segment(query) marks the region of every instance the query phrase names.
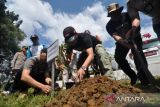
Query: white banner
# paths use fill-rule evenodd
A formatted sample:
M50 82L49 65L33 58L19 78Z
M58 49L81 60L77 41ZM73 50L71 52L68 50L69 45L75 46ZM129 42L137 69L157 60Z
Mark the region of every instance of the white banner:
M47 52L47 62L49 62L53 60L59 53L59 41L57 39L55 42L48 47Z

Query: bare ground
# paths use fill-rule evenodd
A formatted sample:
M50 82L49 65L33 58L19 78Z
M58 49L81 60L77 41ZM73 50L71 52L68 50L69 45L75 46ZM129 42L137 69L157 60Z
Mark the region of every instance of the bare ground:
M124 103L119 103L117 106L116 100L116 96L127 95L132 95L141 96L141 95L145 96L147 94L141 94L148 91L144 90L142 90L142 88L140 89L139 85L136 86L137 88L131 86L125 81L116 81L109 79L106 77L99 77L101 76L93 78L85 79L82 82L78 83L77 83L71 88L60 92L58 96L52 101L44 106L45 107L105 107L111 105L116 107L119 106L124 106ZM151 90L153 93L152 87ZM156 92L155 89L154 92Z

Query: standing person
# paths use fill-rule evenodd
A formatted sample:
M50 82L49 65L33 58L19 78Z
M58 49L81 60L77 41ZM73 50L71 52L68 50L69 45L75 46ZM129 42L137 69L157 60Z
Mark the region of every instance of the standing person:
M11 62L11 74L7 83L4 87L4 89L3 94L7 94L9 91L12 84L11 82L18 73L22 71L25 60L27 59L26 54L27 47L26 46L22 46L22 48L20 52L16 52L16 54L14 56L12 61Z
M65 43L67 44L69 48L66 50L68 50L72 51L73 49L76 50L81 51L85 51L87 53L87 57L84 62L80 68L79 70L78 68L77 75L80 80L82 80L84 76L86 73L86 71L89 66L94 58L94 54L97 54L98 55L100 60L103 65L103 70L102 74L104 74L108 71L112 69L111 68L110 58L103 47L100 41L95 38L95 37L90 35L86 33L77 33L73 27L69 26L70 27L66 27L63 31L63 34L65 39Z
M28 88L31 87L35 88L39 90L42 90L42 92L47 93L49 93L51 90L51 80L48 69L48 65L46 61L47 57L47 49L45 48L41 50L39 56L33 57L30 58L25 61L23 68L23 70L16 75L11 91L13 92L18 91L27 91Z
M127 5L128 13L131 18L132 24L132 29L133 33L136 33L138 28L139 28L140 24L140 19L138 11L139 13L139 11L151 17L152 17L152 21L153 27L154 32L156 33L159 40L160 40L160 10L159 12L160 8L160 0L128 0Z
M27 51L27 58L35 56L37 56L41 53L39 52L45 47L43 45L39 43L39 37L38 36L34 34L33 36L32 34L30 38L33 44L30 46L29 47Z
M132 85L136 84L137 78L137 76L143 85L147 85L149 83L148 79L145 74L143 70L139 65L140 65L138 59L134 50L131 49L131 46L128 42L127 37L126 37L129 31L132 27L130 18L128 14L129 13L122 13L123 7L119 7L119 4L115 3L113 3L109 5L107 9L108 11L108 17L110 17L111 18L107 24L106 27L107 32L115 39L116 43L115 55L115 59L118 64L123 71L128 75L131 80L131 85ZM138 27L138 31L136 34L136 38L135 36L134 40L143 59L147 67L148 65L146 59L142 50L142 40L140 32L140 27ZM128 63L126 59L127 54L130 50L130 48L134 56L134 60L138 73L136 76L136 74L131 68Z
M23 67L25 61L27 57L26 56L27 47L26 46L22 46L22 47L21 51L16 53L14 56L12 62L11 60L11 65L12 73L15 73L21 71Z

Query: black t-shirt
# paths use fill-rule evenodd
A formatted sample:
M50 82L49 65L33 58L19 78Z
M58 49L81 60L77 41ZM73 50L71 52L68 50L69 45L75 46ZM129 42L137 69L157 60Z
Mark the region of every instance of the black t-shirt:
M125 39L125 36L127 32L131 29L132 25L131 24L131 20L128 14L129 13L123 13L121 14L122 18L121 16L121 21L113 22L115 21L111 20L107 23L106 28L107 32L112 36L114 35L112 34L116 34L120 36L124 39ZM140 28L139 29L140 31Z
M22 68L30 70L30 73L31 77L32 77L36 80L40 82L40 81L44 81L45 75L46 72L50 72L48 70L48 64L45 62L40 62L38 58L36 57L32 57L28 59L27 59L25 63L24 62L24 67Z
M68 47L68 49L66 50L72 51L73 49L76 50L81 51L85 51L87 49L92 47L94 51L96 45L102 43L96 39L97 38L93 36L86 33L78 33L78 38L77 43L73 46Z

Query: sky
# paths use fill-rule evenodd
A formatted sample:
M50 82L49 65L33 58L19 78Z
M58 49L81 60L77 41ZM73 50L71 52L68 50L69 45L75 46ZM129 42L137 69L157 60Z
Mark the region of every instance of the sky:
M120 4L120 6L124 6L124 11L126 11L126 1L128 0L7 0L7 4L6 5L8 9L8 10L13 11L20 16L19 18L24 21L20 27L20 29L24 31L27 36L20 44L21 45L31 45L31 42L29 38L31 34L36 34L39 36L40 40L41 43L47 46L51 45L56 39L59 39L60 43L64 42L63 34L62 33L64 28L68 26L73 26L76 30L78 32L83 32L86 30L90 30L93 36L94 35L98 35L102 38L103 42L103 44L108 51L113 54L114 52L115 46L115 42L106 31L106 25L107 23L110 19L107 15L106 7L111 3L115 2ZM141 24L142 28L141 30L142 34L149 33L153 35L152 38L156 37L154 32L153 31L152 27L151 18L142 14L141 15Z

